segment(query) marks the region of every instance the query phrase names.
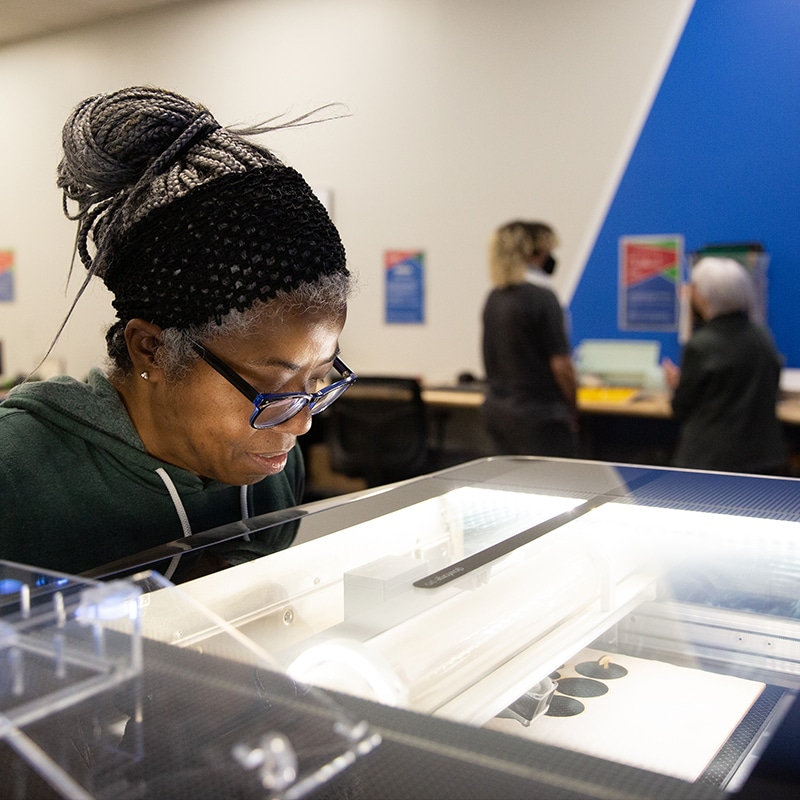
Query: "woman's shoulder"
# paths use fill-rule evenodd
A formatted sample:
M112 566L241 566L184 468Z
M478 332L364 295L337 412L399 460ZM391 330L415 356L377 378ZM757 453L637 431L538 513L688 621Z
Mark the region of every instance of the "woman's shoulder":
M0 404L0 451L3 455L0 459L0 476L7 473L27 474L29 470L41 472L43 466L56 456L62 446L60 439L41 418L21 408L10 406L5 403ZM0 483L5 482L0 477Z
M103 431L118 438L135 442L131 434L132 425L122 402L115 390L101 370L93 368L85 380L63 375L43 381L34 381L22 384L12 389L0 407L4 415L16 410L15 424L23 425L22 416L34 417L40 421L73 432L83 428Z
M558 304L558 300L553 290L549 287L525 281L508 285L503 287L495 287L489 296L496 299L509 298L524 299L526 302L532 300L539 302L553 302Z
M0 441L3 441L5 446L5 437L10 436L17 436L22 434L26 431L32 431L37 429L42 424L36 417L23 407L20 407L8 402L0 402ZM13 440L9 440L9 444L13 444Z

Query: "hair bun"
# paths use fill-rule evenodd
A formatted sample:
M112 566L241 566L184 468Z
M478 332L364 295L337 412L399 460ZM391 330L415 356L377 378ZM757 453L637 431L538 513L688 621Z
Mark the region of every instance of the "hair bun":
M63 127L62 140L64 154L58 168L57 183L67 197L78 202L82 211L90 204L112 197L121 190L136 183L159 157L201 116L213 119L204 107L172 92L144 87L132 87L111 93L90 97L77 106Z

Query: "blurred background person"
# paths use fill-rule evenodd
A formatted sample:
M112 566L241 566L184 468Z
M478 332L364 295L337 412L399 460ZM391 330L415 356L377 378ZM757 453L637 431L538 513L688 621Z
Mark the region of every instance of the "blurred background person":
M673 463L677 467L766 474L785 474L787 467L787 452L776 410L782 360L767 330L750 319L755 303L754 287L749 273L739 262L728 258L706 257L697 262L691 273L690 296L693 311L702 321L684 348L680 368L666 358L663 363L667 385L674 390L671 409L681 426Z
M498 454L523 454L562 457L577 457L576 381L562 307L547 281L557 265L552 253L558 243L554 229L543 222L512 221L497 229L490 240L489 267L493 288L484 304L482 348L487 385L486 399L482 409L486 429Z

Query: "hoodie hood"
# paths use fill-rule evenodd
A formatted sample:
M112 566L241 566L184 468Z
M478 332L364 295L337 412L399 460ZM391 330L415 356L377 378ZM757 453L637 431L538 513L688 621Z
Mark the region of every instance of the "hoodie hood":
M148 454L119 395L100 368L92 368L85 383L69 376L58 376L46 381L25 383L13 388L0 408L4 411L15 409L23 410L44 422L110 453L138 477L148 483L161 484L162 480L155 472L159 469L165 469L172 480L184 491L207 489L218 482L204 480L183 469L165 463Z
M20 408L69 432L77 433L99 445L108 438L144 452L144 447L125 409L120 397L100 369L95 368L90 371L87 382L81 382L69 376L58 376L46 381L24 383L11 389L3 408Z

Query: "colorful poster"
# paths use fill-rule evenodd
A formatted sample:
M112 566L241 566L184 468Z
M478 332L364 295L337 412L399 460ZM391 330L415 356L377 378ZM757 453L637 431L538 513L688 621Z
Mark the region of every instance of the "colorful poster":
M621 236L619 247L619 326L621 330L640 331L677 331L680 313L679 290L682 269L684 246L683 237L679 235Z
M385 251L385 319L387 323L419 324L424 322L424 254L420 251Z
M14 300L14 285L13 278L14 252L9 250L0 251L0 302L9 302Z

